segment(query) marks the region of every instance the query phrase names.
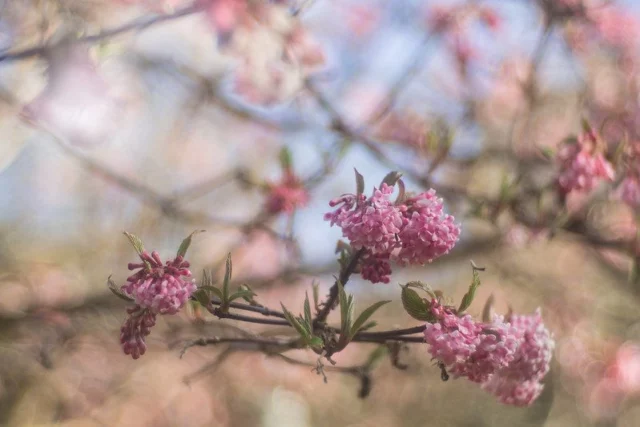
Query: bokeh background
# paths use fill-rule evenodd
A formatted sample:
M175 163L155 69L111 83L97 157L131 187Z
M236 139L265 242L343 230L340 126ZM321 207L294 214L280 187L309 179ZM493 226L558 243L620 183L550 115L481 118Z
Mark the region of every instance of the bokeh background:
M10 426L507 426L640 425L640 343L639 286L628 280L632 258L619 248L636 236L635 214L608 188L566 200L572 226L553 225L562 210L554 197L525 198L529 189L549 187L555 167L542 153L579 131L582 117L599 126L611 141L637 138L640 5L637 1L540 1L315 0L294 2L223 0L191 2L175 0L3 0L0 11L0 424ZM480 315L484 301L493 294L495 312L532 312L539 306L558 343L543 395L531 408L511 408L464 380L443 382L424 345L412 344L399 353L405 371L383 359L372 374L371 394L361 400L359 378L329 371L327 384L309 368L236 347L220 360L224 347L192 348L180 359L181 345L191 338L240 335L239 329L272 334L274 329L217 319L190 306L180 315L162 317L148 340L148 354L135 361L121 353L118 336L127 305L108 292L107 276L122 284L136 255L121 231L128 230L167 257L193 229L206 229L194 239L189 258L198 278L203 267L219 271L228 251L234 259L234 283L249 283L265 306L299 307L314 280L325 294L338 271L334 250L341 231L322 220L330 199L355 190L353 167L365 176L369 192L391 169L403 172L409 189L435 188L462 226L462 238L452 253L423 268L395 268L390 284L372 284L356 277L348 284L360 308L380 299L395 300L380 310L377 321L385 329L418 325L401 309L399 283L421 279L458 301L471 281L470 260L486 268L472 313ZM270 184L283 175L278 158L283 146L291 150L294 172L309 185L309 202L291 214L264 211ZM335 357L341 367L361 364L375 347L355 344ZM507 209L492 211L491 201L499 200L506 185L524 196ZM313 364L314 355L299 351L291 354ZM594 8L586 19L581 8Z

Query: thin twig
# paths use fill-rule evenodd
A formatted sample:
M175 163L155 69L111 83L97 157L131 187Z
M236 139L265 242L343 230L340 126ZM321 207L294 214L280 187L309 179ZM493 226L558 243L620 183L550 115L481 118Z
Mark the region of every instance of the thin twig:
M177 10L173 13L160 15L139 17L129 22L117 27L103 30L96 34L83 36L71 41L65 40L55 43L36 46L18 51L10 52L0 55L0 62L6 62L19 60L43 55L49 51L65 44L69 44L92 43L113 37L125 33L133 31L142 31L163 22L174 20L199 12L202 8L196 3Z
M347 266L342 269L339 276L333 286L331 287L329 297L316 317L313 322L314 326L318 326L326 321L326 318L334 307L338 298L338 288L339 284L346 285L351 275L355 270L360 259L364 253L364 247L353 254Z

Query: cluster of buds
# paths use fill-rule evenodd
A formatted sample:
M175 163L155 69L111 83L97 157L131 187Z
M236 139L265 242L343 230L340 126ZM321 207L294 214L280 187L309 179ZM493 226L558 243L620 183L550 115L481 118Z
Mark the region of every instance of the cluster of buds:
M196 289L195 283L190 279L189 262L183 259L191 240L191 236L187 237L183 242L176 257L172 260L163 263L158 253L154 251L150 254L144 250L141 242L136 236L125 233L138 253L141 263L132 263L128 265L129 270L139 270L127 278L127 283L121 286L119 290L115 289L109 281L111 290L119 296L136 304L133 308L126 310L129 316L122 327L120 340L124 353L130 355L136 360L146 352L145 337L150 334L150 329L156 324L156 315L175 314L184 306Z
M588 192L594 189L597 184L604 180L613 181L615 173L613 167L605 157L603 153L604 146L593 130L587 128L584 133L575 140L565 140L557 153L557 159L560 166L560 173L558 179L558 184L561 190L565 193L569 193L573 191L580 192Z
M357 194L345 194L329 203L331 207L338 207L335 211L327 213L324 218L342 229L343 236L349 239L352 249L364 251L361 270L363 277L375 283L380 282L388 283L391 270L389 263L390 258L402 265L412 264L424 265L449 252L458 240L460 235L460 226L454 222L454 217L445 213L442 199L438 198L434 189L414 196L405 195L404 186L399 174L392 172L383 181L379 189L375 188L371 197L367 198L363 193L364 179L356 172L358 187ZM389 200L397 182L401 192L395 202Z
M282 172L282 179L278 182L269 182L264 185L264 189L268 195L265 204L265 209L268 213L273 214L284 213L291 214L297 209L306 206L309 200L309 194L303 183L293 171L291 155L286 147L280 151L280 161Z
M485 390L493 394L503 403L518 406L529 406L539 395L543 388L541 381L548 372L553 349L555 345L550 332L543 324L539 310L532 316L512 315L506 319L501 316L495 316L491 322L478 322L469 315L459 316L454 308L441 305L439 301L433 298L430 309L434 322L428 323L424 333L430 354L455 377L462 377L479 384Z
M468 30L475 22L479 22L493 32L499 30L501 23L499 15L491 8L487 6L481 6L470 3L463 3L452 6L444 6L438 5L429 7L428 12L427 25L432 33L444 35L450 50L456 62L457 68L461 75L465 76L468 63L478 55L477 51L472 47Z

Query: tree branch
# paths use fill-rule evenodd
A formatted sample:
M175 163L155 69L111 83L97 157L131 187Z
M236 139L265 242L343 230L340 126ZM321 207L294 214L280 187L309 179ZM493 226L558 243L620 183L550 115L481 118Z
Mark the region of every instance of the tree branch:
M325 322L327 317L335 305L338 298L338 284L346 285L351 275L355 270L360 259L364 253L365 249L363 248L353 254L348 265L341 271L339 276L333 286L331 287L329 297L312 323L316 327Z
M10 52L0 55L0 62L6 62L20 60L35 56L39 56L43 55L49 51L66 44L92 43L113 37L125 33L133 31L141 31L161 23L178 19L198 12L203 9L195 1L192 5L184 7L168 14L141 17L117 27L103 30L96 34L83 36L71 41L65 40L55 43L36 46L18 51Z

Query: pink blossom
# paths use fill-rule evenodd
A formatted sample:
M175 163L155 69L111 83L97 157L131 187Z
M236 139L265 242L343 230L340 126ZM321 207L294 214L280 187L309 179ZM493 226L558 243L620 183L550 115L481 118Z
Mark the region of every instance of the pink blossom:
M640 393L640 346L630 343L625 343L617 350L614 362L610 369L609 376L615 379L619 389L626 393Z
M120 340L124 353L132 356L133 359L137 359L146 352L146 348L145 337L150 334L150 329L156 324L156 314L150 310L141 308L138 304L134 307L127 309L129 316L121 328Z
M129 270L140 269L136 273L129 277L126 284L120 288L123 292L133 298L138 305L154 313L165 314L175 314L187 301L191 295L197 288L193 281L183 279L183 277L190 277L191 273L188 269L189 263L179 256L163 265L158 253L154 251L151 255L144 251L140 256L142 263L128 265Z
M565 143L560 149L557 156L560 166L560 173L558 181L560 188L566 193L573 191L589 192L596 186L599 181L604 180L613 181L615 173L613 167L605 158L601 153L595 150L595 137L591 136L581 137L577 143Z
M401 243L401 249L397 256L398 260L401 264L421 264L430 263L435 259L447 253L454 247L460 236L460 226L454 223L454 217L444 213L443 202L441 198L436 197L436 191L432 189L408 200L403 208L404 225L398 236Z
M501 403L517 406L529 406L539 397L544 387L540 382L534 381L526 381L520 382L494 375L491 379L482 385L484 390L496 396Z
M482 22L493 31L497 31L501 25L501 21L500 16L496 13L494 9L487 7L482 7L479 11L479 17Z
M481 383L486 381L499 369L507 366L513 359L521 340L512 326L499 320L491 324L486 325L474 321L470 315L459 317L451 309L442 306L434 300L431 309L439 322L432 324L428 324L424 332L426 341L430 346L429 351L432 356L444 364L455 377L465 377L474 382Z
M205 9L205 13L208 20L211 25L215 30L222 41L227 41L237 27L245 17L247 13L247 4L246 0L199 0L199 2Z
M635 176L627 176L622 182L620 186L620 197L626 204L635 209L640 207L640 179Z
M408 110L401 113L396 113L392 112L387 115L381 123L376 133L378 137L382 139L399 143L416 149L420 149L424 148L429 128L424 118L412 111Z
M501 402L518 406L530 405L542 391L543 386L540 382L549 371L552 354L555 344L548 329L544 326L539 310L532 316L516 315L511 316L509 322L516 331L516 333L522 340L515 354L513 361L495 373L482 387L498 397Z
M370 281L373 283L390 283L390 276L392 272L390 264L390 254L377 254L367 253L362 257L360 269L362 278Z
M507 321L501 316L495 316L491 323L477 323L469 314L459 317L453 308L440 305L437 301L432 300L431 311L437 320L434 324L427 324L424 334L431 355L446 366L449 372L456 377L465 377L473 382L480 383L482 388L498 397L501 402L518 406L529 405L538 397L543 388L541 381L548 372L553 349L555 345L550 333L543 324L539 310L532 316L513 315Z
M373 195L367 199L351 194L344 195L330 202L331 207L340 206L333 212L325 214L325 220L331 221L331 225L336 224L342 229L343 236L349 239L355 249L367 248L372 254L389 254L398 244L396 236L400 232L400 228L403 224L403 219L399 208L388 199L394 188L383 183L380 189L374 189Z
M287 35L286 47L295 58L297 63L306 69L313 69L325 63L325 54L322 48L302 26L297 26Z
M266 210L274 214L282 212L289 214L293 213L295 209L303 207L309 202L309 194L300 181L293 173L287 172L280 183L267 185L269 193L266 203Z
M107 82L100 73L90 55L88 47L75 45L57 47L52 54L46 56L47 64L47 83L42 92L22 109L21 117L29 121L49 127L74 144L83 145L97 144L106 140L116 131L112 124L118 121L118 105L111 96Z

